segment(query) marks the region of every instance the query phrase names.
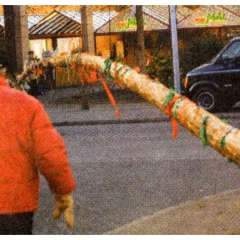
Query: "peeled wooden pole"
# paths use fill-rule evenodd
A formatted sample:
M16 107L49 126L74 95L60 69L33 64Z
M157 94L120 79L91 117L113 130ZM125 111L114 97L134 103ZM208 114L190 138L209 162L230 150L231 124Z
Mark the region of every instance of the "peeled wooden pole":
M112 77L116 78L128 88L138 94L165 113L176 120L193 134L203 140L204 136L207 144L215 149L224 156L230 158L240 164L240 131L217 117L196 105L195 103L184 97L174 92L163 85L149 78L145 75L137 73L135 70L126 65L119 63L112 63L110 68L107 68L105 59L101 57L82 53L83 54L64 55L56 57L51 60L52 64L56 67L65 64L72 64L88 66L97 71L110 74Z

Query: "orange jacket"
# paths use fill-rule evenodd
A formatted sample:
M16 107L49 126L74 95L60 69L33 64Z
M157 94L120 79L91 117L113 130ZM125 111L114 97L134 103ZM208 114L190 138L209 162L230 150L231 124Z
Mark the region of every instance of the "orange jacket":
M0 214L7 214L34 211L38 208L39 192L39 173L45 177L49 185L51 192L57 194L61 195L69 193L75 189L75 184L71 169L68 161L66 149L62 138L53 126L48 116L41 103L34 98L18 90L11 89L5 79L1 76L0 81Z

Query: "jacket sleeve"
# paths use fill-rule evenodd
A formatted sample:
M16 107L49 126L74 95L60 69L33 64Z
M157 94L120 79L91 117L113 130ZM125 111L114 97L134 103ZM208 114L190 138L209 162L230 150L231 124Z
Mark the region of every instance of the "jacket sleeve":
M67 155L67 151L63 140L61 136L53 126L45 110L40 102L37 102L35 112L32 119L31 126L31 135L32 141L31 148L39 171L46 179L49 185L50 189L52 193L60 195L67 194L73 191L76 187L74 179Z

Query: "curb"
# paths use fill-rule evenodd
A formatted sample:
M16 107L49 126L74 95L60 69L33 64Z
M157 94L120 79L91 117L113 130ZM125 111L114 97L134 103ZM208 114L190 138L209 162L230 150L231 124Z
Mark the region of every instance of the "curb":
M114 120L94 120L82 121L78 121L66 122L68 121L62 122L53 122L53 124L55 127L66 126L78 126L93 125L97 125L114 124L123 124L140 123L146 123L165 122L170 121L166 118L155 118L153 119L132 119Z
M106 235L191 235L189 234L201 235L205 234L210 235L233 235L240 234L240 189L238 189L217 194L186 202L176 206L168 208L137 220L111 231L104 233Z
M140 119L136 119L138 118L132 119L122 119L116 120L112 119L108 120L92 120L74 121L69 121L57 122L53 122L53 124L55 127L74 126L78 126L97 125L116 124L123 124L142 123L150 123L163 122L167 122L169 121L169 117L167 116L165 117L158 118L154 118L148 119L150 118ZM232 119L239 119L240 116L230 116L226 113L227 114L222 114L216 115L217 117L221 119L225 118Z

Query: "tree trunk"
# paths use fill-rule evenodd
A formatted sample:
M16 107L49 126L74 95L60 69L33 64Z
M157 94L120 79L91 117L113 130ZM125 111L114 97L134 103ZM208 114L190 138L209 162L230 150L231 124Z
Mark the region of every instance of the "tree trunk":
M82 33L82 48L83 52L87 52L90 53L95 54L95 46L94 37L93 22L93 18L92 13L91 6L85 6L85 5L81 7ZM89 100L85 93L84 88L81 97L82 110L89 110Z
M4 10L5 26L6 47L6 51L8 56L7 62L8 70L11 72L21 72L23 69L24 63L28 56L27 54L29 50L28 26L27 11L27 5L3 5Z
M95 54L95 50L94 35L93 24L93 20L91 6L85 6L85 5L81 7L82 33L82 42L83 52L87 52L90 53Z
M137 5L136 7L136 11L137 29L137 59L138 65L140 68L142 73L146 73L145 55L145 51L144 36L144 29L143 20L142 5Z

